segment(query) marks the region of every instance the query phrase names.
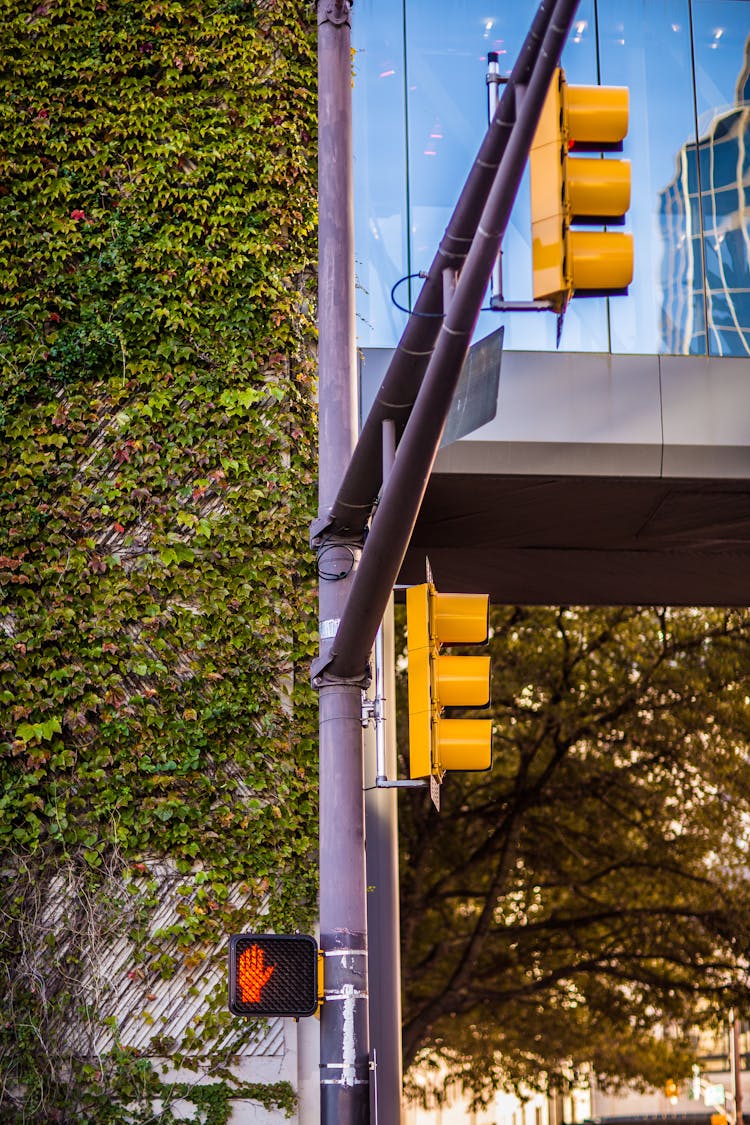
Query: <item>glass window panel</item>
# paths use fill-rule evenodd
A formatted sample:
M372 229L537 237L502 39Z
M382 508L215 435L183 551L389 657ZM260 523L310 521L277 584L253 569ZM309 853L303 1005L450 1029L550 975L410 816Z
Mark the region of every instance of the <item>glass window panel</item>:
M750 104L748 45L750 0L627 0L583 1L562 61L571 83L627 84L631 96L630 129L624 150L633 167L633 197L628 225L635 237L635 278L628 297L572 302L565 317L562 348L587 351L700 353L708 340L718 354L748 354L750 299L748 207L750 202ZM353 10L356 227L359 337L361 345L393 345L407 320L391 301L391 287L404 276L429 266L486 127L486 53L498 49L503 73L509 72L536 8L538 0L520 0L512 6L496 0L358 0ZM527 300L532 294L528 177L524 176L505 238L503 264L505 299ZM542 350L555 348L554 316L482 313L477 334L483 335L506 323L505 347ZM709 294L717 331L705 323L703 255L707 255ZM397 290L400 303L412 303L418 280ZM692 63L695 58L695 102Z
M402 0L357 0L352 17L352 42L355 49L353 99L355 231L355 265L357 284L357 333L359 346L395 346L407 319L391 301L391 286L408 271L406 196L405 90ZM401 304L408 304L409 290L404 286L396 294Z
M741 330L714 325L709 337L711 355L734 357L747 353L743 343L743 334Z
M713 327L718 330L727 330L731 332L737 331L734 309L723 294L718 294L716 298L712 300L709 309Z
M493 0L408 0L406 26L408 85L411 257L412 273L429 266L487 127L486 70L487 51L499 52L501 74L509 74L538 6L538 0L519 0L513 5ZM529 187L527 172L521 183L503 245L503 289L506 300L528 301L532 294ZM561 347L570 350L608 350L605 301L573 302L566 315ZM562 59L570 82L596 82L596 63L593 0L583 0ZM556 348L556 317L551 314L504 313L505 348L547 350ZM483 312L475 335L480 338L499 327L499 314Z
M690 316L685 337L689 342L689 354L698 354L705 355L707 350L705 324L705 294L702 286L694 289L690 295Z
M709 351L717 355L750 355L750 235L744 190L741 186L747 167L747 153L750 146L750 118L745 103L750 95L750 4L745 0L693 0L693 27L700 155L701 195L706 236L708 327Z
M698 184L692 166L684 157L685 146L695 142L695 119L690 44L689 6L686 0L599 0L597 5L599 26L601 83L627 85L630 90L630 130L624 146L632 167L632 197L630 223L634 236L635 270L629 297L609 300L612 352L688 352L691 343L687 334L694 319L692 313L677 319L662 316L661 308L692 307L692 291L697 268L690 258L693 215L688 203L690 194L697 198ZM682 207L674 206L677 195L682 197Z
M739 193L738 186L735 182L731 187L715 190L711 201L713 214L716 225L721 231L732 225L725 220L739 220Z
M698 149L698 159L695 158L696 145L688 145L687 150L687 175L688 189L692 199L700 195L700 185L709 181L712 156L709 148L702 146Z
M406 25L409 127L411 266L412 271L428 268L487 127L486 52L498 51L501 73L508 74L536 6L529 0L521 0L510 17L506 5L478 3L474 0L408 0ZM498 327L498 316L486 313L481 317L477 335L481 337ZM511 239L506 238L505 272L507 290L512 270Z
M689 250L689 262L692 279L692 286L695 291L703 291L704 287L704 267L703 240L699 229L696 228L697 232L693 238L688 242Z
M730 131L718 132L713 133L709 149L711 156L709 163L710 175L708 182L715 191L731 187L735 193L735 199L738 188L738 172L740 164L740 145L743 139L738 134L737 127L737 115L734 113L734 122Z
M735 222L733 227L723 230L720 241L720 254L723 270L723 276L729 289L739 292L747 287L748 283L747 264L747 229L737 226L736 211L734 215Z
M706 277L710 288L714 289L719 286L721 273L719 263L719 258L718 249L713 239L706 239L705 248L705 261Z

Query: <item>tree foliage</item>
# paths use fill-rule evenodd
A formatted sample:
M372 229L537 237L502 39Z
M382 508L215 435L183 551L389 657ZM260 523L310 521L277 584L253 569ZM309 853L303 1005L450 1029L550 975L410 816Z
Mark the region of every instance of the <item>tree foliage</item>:
M0 830L4 1011L14 1013L1 1032L3 1120L106 1120L134 1119L136 1102L154 1120L144 1052L121 1043L121 1010L113 1017L86 970L103 933L129 941L133 955L107 987L128 997L128 1018L160 1032L159 1053L179 1065L198 1064L219 1035L227 1062L248 1029L230 1028L221 979L195 1023L174 1039L170 1014L156 1019L152 1009L162 979L176 974L194 991L200 967L214 961L228 932L257 925L278 929L310 926L316 903L316 787L314 710L306 666L314 639L313 577L306 542L313 505L315 435L311 296L315 243L314 165L308 159L315 128L314 14L289 0L234 0L209 6L193 0L43 0L39 4L0 0L0 335L2 454L0 461ZM74 1066L66 1023L84 1011L96 1067ZM168 926L148 922L166 897L176 905ZM115 1046L102 1055L96 1012ZM69 894L54 912L61 871Z
M563 1081L588 1064L605 1084L631 1080L653 1085L690 1071L688 1027L696 1020L725 1017L730 1004L747 1011L749 994L750 890L748 875L750 688L750 615L744 611L636 608L515 608L493 610L493 769L486 774L447 776L439 815L421 794L402 807L402 916L406 1062L433 1061L480 1098L499 1085L522 1087ZM672 1038L660 1039L657 1029L666 1025Z

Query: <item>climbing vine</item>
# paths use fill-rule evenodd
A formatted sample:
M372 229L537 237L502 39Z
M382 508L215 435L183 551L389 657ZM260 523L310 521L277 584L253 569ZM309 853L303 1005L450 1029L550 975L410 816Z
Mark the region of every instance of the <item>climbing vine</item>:
M287 930L311 926L316 904L316 767L314 709L307 668L315 633L312 573L306 543L314 502L315 65L313 11L289 0L97 0L0 0L0 343L2 454L0 461L0 856L5 890L0 897L4 1006L0 1111L4 1121L171 1121L174 1098L209 1125L227 1121L230 1097L249 1097L290 1112L290 1089L237 1084L230 1065L244 1041L263 1032L229 1018L221 967L227 933L253 928ZM209 1073L214 1084L186 1086L167 1078L178 1067ZM188 1024L176 1017L192 1004Z

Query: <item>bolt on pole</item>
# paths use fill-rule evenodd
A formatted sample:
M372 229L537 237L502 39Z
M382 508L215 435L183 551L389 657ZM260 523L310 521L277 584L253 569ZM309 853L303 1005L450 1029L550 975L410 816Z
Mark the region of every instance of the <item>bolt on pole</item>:
M321 1125L368 1125L370 1117L363 743L361 692L369 674L364 666L347 679L323 673L313 681L319 692L320 838L320 942L324 960L324 997L320 1027ZM327 512L337 492L357 438L352 152L350 3L346 0L319 0L318 9L319 221L319 512ZM335 634L356 570L362 543L331 536L317 538L321 656L325 656Z

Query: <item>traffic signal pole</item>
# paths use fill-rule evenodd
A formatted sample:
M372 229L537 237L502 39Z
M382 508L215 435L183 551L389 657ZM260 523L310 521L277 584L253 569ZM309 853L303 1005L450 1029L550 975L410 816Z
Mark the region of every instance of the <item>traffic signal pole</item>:
M324 958L324 1001L321 1014L321 1125L369 1125L370 1113L363 745L361 692L368 682L370 652L410 538L479 311L510 214L541 108L579 0L543 0L514 72L517 80L504 94L457 209L461 218L444 240L402 342L392 385L387 375L358 445L356 416L350 0L318 0L319 116L319 511L311 535L318 552L320 652L313 664L313 682L319 693L320 837L320 943ZM364 547L365 532L382 478L382 423L391 417L401 440ZM445 270L458 275L448 308L443 307Z
M320 1031L321 1125L366 1125L369 1121L369 1066L366 897L364 825L363 733L361 723L361 691L367 680L366 659L352 678L324 674L315 681L319 690L320 850L320 943L324 961L324 994ZM357 428L352 158L350 5L348 0L320 0L318 5L319 235L318 324L319 340L319 511L326 512L334 499L356 441ZM318 544L320 651L324 660L349 596L360 552L360 544L332 535Z

